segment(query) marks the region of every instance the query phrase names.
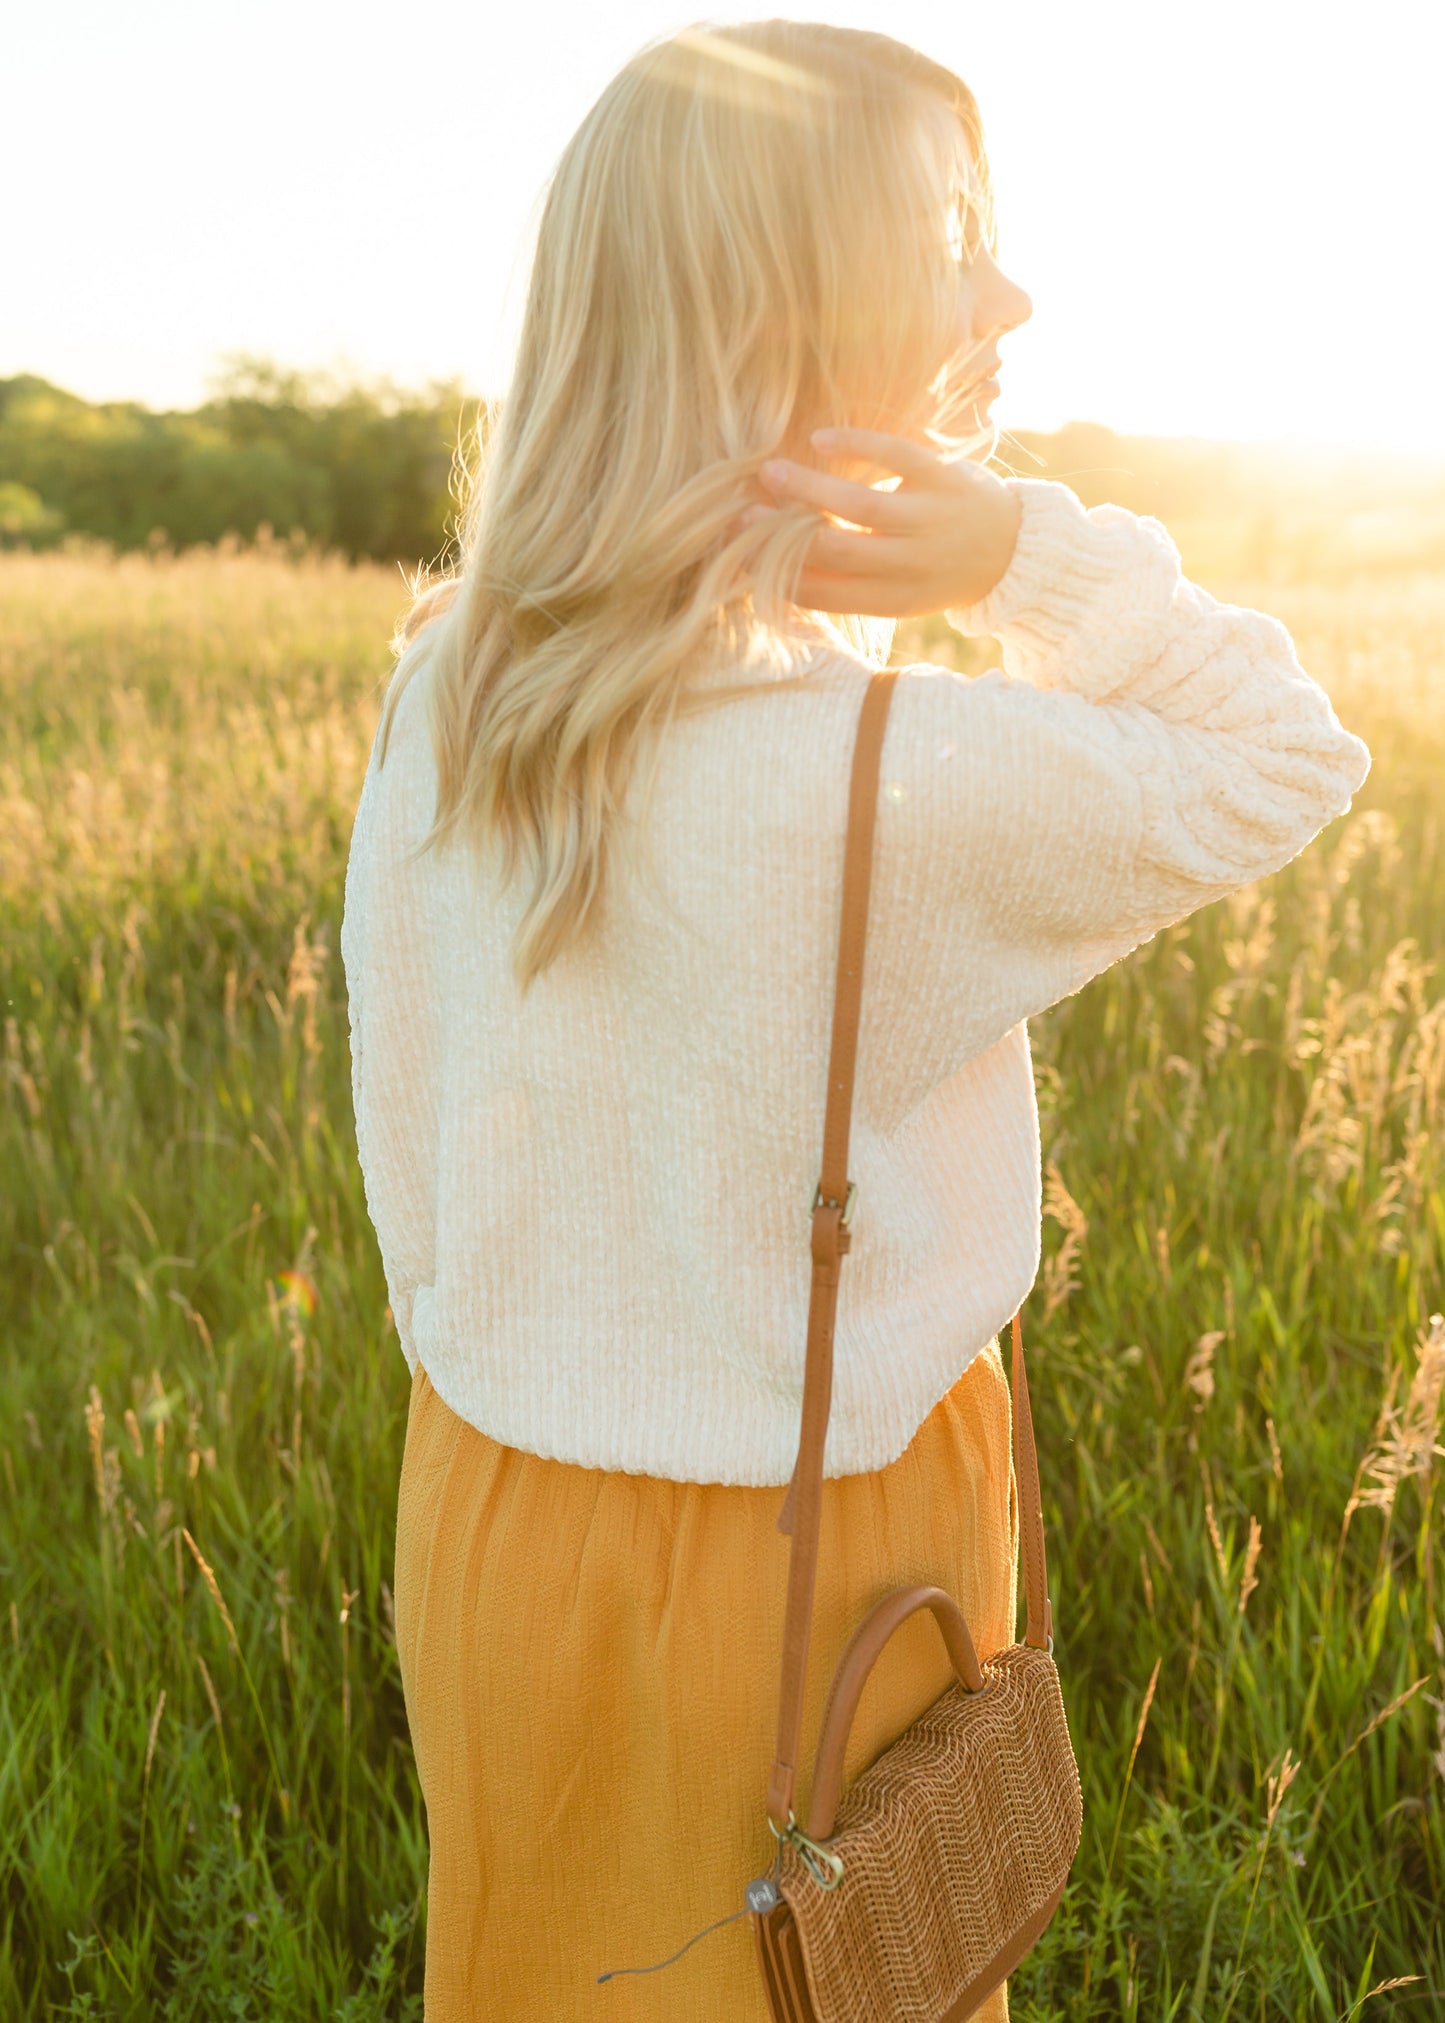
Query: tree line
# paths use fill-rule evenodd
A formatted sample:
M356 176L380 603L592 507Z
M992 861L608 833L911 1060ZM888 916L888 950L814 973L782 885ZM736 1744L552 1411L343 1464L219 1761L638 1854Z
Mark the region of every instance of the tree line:
M190 411L155 412L135 402L91 403L32 374L0 381L0 547L48 547L79 534L125 549L159 546L180 549L232 537L248 543L267 529L278 539L363 559L416 563L439 558L453 534L456 454L482 418L482 405L454 381L410 391L285 369L265 359L238 357L228 364L208 402ZM1068 482L1088 506L1109 500L1174 524L1207 519L1230 531L1229 562L1259 568L1333 560L1378 562L1381 546L1400 562L1438 561L1445 541L1445 473L1398 472L1379 458L1336 459L1331 470L1285 458L1267 445L1120 435L1096 423L1074 422L1054 432L1012 431L1000 441L997 468Z
M154 412L134 402L92 404L33 375L0 380L0 538L6 545L49 546L72 534L90 535L126 550L161 543L178 549L233 536L249 542L262 529L361 559L430 559L444 546L454 505L449 486L459 431L476 420L477 408L455 384L435 385L418 392L333 382L323 375L286 371L264 360L242 359L228 369L210 400L192 411Z

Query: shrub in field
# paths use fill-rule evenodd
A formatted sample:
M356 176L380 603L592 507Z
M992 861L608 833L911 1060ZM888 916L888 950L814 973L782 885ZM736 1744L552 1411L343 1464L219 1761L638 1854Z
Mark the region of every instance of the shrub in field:
M27 486L11 480L0 480L0 549L22 547L31 550L48 548L56 543L64 531L63 517L45 505L37 493Z

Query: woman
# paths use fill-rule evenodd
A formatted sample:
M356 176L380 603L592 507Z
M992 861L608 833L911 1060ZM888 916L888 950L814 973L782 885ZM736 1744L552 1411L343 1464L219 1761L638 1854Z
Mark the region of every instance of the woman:
M557 169L541 224L516 372L466 517L460 570L417 596L356 814L344 923L359 1151L400 1341L413 1375L394 1568L399 1657L430 1834L427 2018L760 2020L766 2013L745 1918L686 1948L773 1860L766 1812L789 1539L774 1528L799 1439L811 1195L817 1181L849 761L861 694L899 615L945 611L961 633L999 638L1006 668L970 681L924 666L900 675L886 732L853 1132L858 1214L840 1305L805 1739L847 1635L886 1587L935 1580L961 1600L981 1657L1015 1640L1015 1543L1008 1388L995 1336L1030 1289L1040 1254L1039 1146L1025 1022L1180 916L1280 867L1348 805L1369 764L1271 617L1219 604L1188 581L1159 522L987 471L999 341L1031 308L996 263L990 183L976 104L960 80L886 37L778 22L674 36L631 61L592 108ZM920 1615L889 1644L863 1696L844 1773L851 1779L952 1677L937 1629Z

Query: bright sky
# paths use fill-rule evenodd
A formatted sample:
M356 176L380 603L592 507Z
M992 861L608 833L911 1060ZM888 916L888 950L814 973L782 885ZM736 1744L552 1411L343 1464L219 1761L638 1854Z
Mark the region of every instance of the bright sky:
M336 0L50 0L7 13L0 184L9 194L0 241L0 376L32 370L86 395L190 406L224 353L249 349L297 366L342 364L407 383L452 376L485 393L504 387L537 200L556 155L607 77L643 40L702 17L679 0L433 0L422 10ZM1082 417L1131 431L1445 450L1445 187L1439 108L1445 34L1442 0L1035 0L820 0L787 13L887 29L956 68L978 95L999 191L1001 263L1033 296L1033 322L1004 341L1001 426L1047 428ZM740 20L776 10L765 0L707 17Z

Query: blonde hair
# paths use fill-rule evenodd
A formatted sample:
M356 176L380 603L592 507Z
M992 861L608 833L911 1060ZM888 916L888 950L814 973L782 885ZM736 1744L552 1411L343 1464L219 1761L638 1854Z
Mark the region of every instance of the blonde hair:
M522 991L595 919L631 775L645 742L691 697L686 672L716 655L770 654L789 678L801 643L844 645L878 665L890 650L892 626L802 613L790 600L817 519L798 508L739 529L765 458L805 454L811 429L840 424L943 435L960 358L953 345L959 235L976 225L995 244L992 194L976 101L960 79L891 37L827 26L773 21L687 30L643 49L605 88L560 158L540 220L515 370L501 411L479 435L455 570L415 586L379 728L382 761L400 692L423 667L438 782L436 817L420 851L463 831L476 850L497 842L505 881L521 870L531 884L514 942L514 974Z

